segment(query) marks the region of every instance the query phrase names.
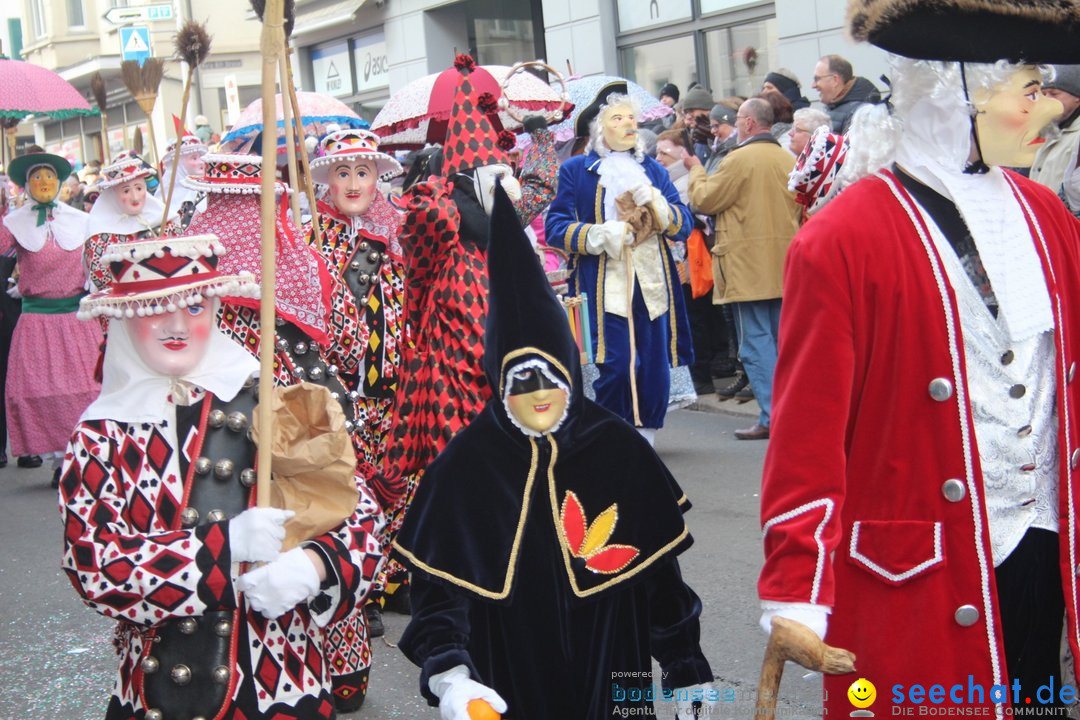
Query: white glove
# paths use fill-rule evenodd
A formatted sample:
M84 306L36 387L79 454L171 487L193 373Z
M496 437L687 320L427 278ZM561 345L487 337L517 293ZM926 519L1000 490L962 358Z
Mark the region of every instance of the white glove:
M276 619L301 603L315 596L319 592L320 582L314 565L302 547L296 547L281 555L274 560L242 575L235 581L236 589L244 594L250 607L268 619Z
M674 693L675 710L676 718L682 719L686 718L709 717L713 714L713 710L718 706L720 693L712 682L703 684L697 684L686 688L676 689ZM700 709L695 715L694 708L695 701L700 704Z
M257 508L248 509L229 521L228 526L231 559L235 562L250 562L271 561L277 558L285 535L284 523L295 515L293 511L274 508Z
M653 186L644 184L637 187L633 190L633 196L635 204L639 206L643 206L648 205L650 210L657 219L660 226L665 228L669 225L671 216L670 205L664 196L658 189Z
M17 283L11 283L7 290L5 292L8 296L14 299L21 299L22 296Z
M762 606L764 611L760 620L760 625L767 635L771 633L772 628L771 621L774 615L798 622L810 628L823 641L827 630L829 610L828 606L805 603L763 602Z
M589 254L599 255L605 252L614 259L620 259L623 246L633 243L634 236L628 223L621 221L608 221L601 224L595 225L588 230L586 237L586 250Z
M471 679L466 665L458 665L446 671L432 676L428 684L430 689L440 700L439 707L442 720L471 720L466 706L471 700L480 699L487 701L495 711L501 714L506 712L508 704L492 689Z

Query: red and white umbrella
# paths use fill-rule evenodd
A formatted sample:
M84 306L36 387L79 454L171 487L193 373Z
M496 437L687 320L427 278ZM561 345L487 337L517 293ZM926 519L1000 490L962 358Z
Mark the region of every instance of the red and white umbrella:
M52 71L32 63L0 57L0 118L22 119L30 115L44 115L59 119L82 115L98 115L97 111L91 108L86 99L68 82Z
M460 74L456 68L452 68L415 80L393 94L387 103L372 122L371 130L381 137L380 148L386 150L419 148L430 143L444 143L455 92ZM517 72L506 82L505 95L514 114L542 113L549 123L558 122L573 106L564 106L564 99L558 91L533 74L526 72ZM477 93L489 92L497 99L501 97L500 83L510 72L512 67L499 65L481 65L472 70L470 78ZM497 113L503 129L514 131L521 129L521 122L502 109Z

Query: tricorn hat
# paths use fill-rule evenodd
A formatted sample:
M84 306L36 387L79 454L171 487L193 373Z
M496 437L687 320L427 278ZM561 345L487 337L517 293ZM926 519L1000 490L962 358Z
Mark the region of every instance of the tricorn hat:
M607 102L607 98L612 94L628 95L628 83L624 80L615 80L601 87L591 102L581 110L575 122L575 137L589 137L589 126L593 119L598 115L600 110Z
M914 59L987 63L1003 60L1032 63L1080 63L1080 0L848 0L848 31L855 41L866 41L890 52Z

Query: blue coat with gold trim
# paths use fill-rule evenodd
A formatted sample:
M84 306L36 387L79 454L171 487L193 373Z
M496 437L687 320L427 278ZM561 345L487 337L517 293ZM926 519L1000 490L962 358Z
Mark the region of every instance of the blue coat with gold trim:
M604 222L604 192L597 170L601 158L596 151L568 159L560 168L557 195L549 210L545 225L546 243L570 254L570 295L587 294L593 328L602 329L604 309L604 271L609 257L588 254L585 245L586 234L593 225ZM685 365L692 360L692 348L684 300L671 252L666 243L662 243L666 270L669 305L668 323L671 330L670 359L672 366ZM642 160L643 168L652 185L662 192L673 213L673 221L666 230L665 237L673 241L686 241L693 228L693 215L682 201L665 168L650 156ZM597 364L605 361L606 350L602 331L594 331L591 336Z

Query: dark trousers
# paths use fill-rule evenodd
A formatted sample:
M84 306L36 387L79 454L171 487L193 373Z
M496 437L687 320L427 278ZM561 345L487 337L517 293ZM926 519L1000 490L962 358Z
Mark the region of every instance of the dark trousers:
M1059 535L1051 531L1033 528L1028 530L1018 546L995 570L998 601L1002 621L1006 663L1010 684L1016 679L1021 683L1020 704L1024 705L1029 696L1032 704L1062 707L1058 694L1061 688L1060 651L1065 609L1059 561ZM1052 684L1054 696L1051 702L1040 702L1037 693L1040 686ZM1050 700L1045 689L1041 700Z
M726 369L723 361L729 359L729 336L723 313L723 306L713 305L711 292L695 300L689 285L682 285L695 354L695 361L691 368L691 374L695 384L711 384L714 376Z
M9 286L7 281L14 269L16 261L15 256L0 256L0 455L6 455L7 433L6 400L6 380L8 361L14 329L21 313L21 300L10 298L5 292Z

